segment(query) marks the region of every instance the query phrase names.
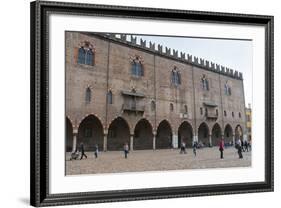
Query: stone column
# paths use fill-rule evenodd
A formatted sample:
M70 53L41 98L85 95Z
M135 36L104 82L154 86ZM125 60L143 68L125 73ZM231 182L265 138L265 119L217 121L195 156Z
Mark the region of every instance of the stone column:
M210 133L209 138L209 146L212 146L212 135Z
M105 133L104 135L103 142L103 151L107 151L107 138L108 134Z
M172 139L172 144L173 148L178 148L178 135L177 134L173 134Z
M130 136L130 150L133 151L134 135L132 133Z
M196 135L193 136L193 140L192 144L194 144L194 142L198 142L198 136Z
M75 151L77 147L77 141L78 129L74 129L73 132L73 145L72 152L76 152Z
M156 150L156 132L153 132L153 150Z

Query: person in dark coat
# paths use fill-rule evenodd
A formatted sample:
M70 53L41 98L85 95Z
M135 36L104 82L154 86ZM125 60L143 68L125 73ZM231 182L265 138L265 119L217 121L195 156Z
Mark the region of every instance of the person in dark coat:
M129 152L129 148L128 143L125 143L123 148L125 157L127 160L127 156Z
M84 145L82 142L80 145L81 156L80 160L82 160L85 155L86 158L87 160L87 155L85 153L84 149Z
M219 143L219 144L220 158L223 159L224 143L224 139L222 138Z
M194 156L196 156L197 142L193 142L193 152Z
M243 158L242 151L242 146L240 138L239 140L238 138L236 146L238 151L239 159L242 159Z
M95 148L95 152L94 152L96 160L98 158L99 148L98 150L98 145L96 143Z

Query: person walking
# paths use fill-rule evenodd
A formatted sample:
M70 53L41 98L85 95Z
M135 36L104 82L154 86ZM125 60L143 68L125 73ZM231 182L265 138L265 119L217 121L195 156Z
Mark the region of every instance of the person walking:
M242 159L243 157L242 150L242 146L241 141L239 138L236 143L237 148L238 152L239 159Z
M99 154L98 145L97 143L95 146L95 152L94 152L96 160L98 157L98 152Z
M180 154L184 153L185 155L186 153L186 145L184 141L183 143L182 141L181 146Z
M123 148L125 157L126 160L127 158L127 156L129 152L129 148L128 143L125 143Z
M84 156L85 156L87 160L87 155L85 153L84 148L84 144L81 142L80 146L81 156L80 160L82 160Z
M195 157L196 156L197 142L195 142L197 141L193 142L193 147L192 145L193 149L193 153Z
M220 158L223 159L224 143L224 142L223 138L222 138L219 143L219 144Z

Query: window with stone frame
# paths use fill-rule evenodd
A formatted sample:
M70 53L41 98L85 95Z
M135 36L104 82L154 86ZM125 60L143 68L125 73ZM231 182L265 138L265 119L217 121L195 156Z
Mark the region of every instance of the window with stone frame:
M181 85L181 75L179 71L176 66L175 66L173 70L171 72L171 82L174 86L178 86Z
M136 56L133 58L131 58L131 74L136 77L140 77L144 76L143 61L141 57L140 56Z
M81 43L80 42L80 46L78 50L78 54L77 63L79 64L90 65L94 65L95 51L95 50L92 44L89 43L91 42L85 41Z
M170 103L170 111L173 112L174 111L174 107L172 103Z
M155 101L153 99L151 102L151 111L155 111L156 107Z
M207 75L203 75L201 79L201 81L202 89L206 91L209 91L209 81L206 76Z
M111 89L109 92L108 90L107 96L107 100L108 104L113 104L113 95Z
M228 85L228 81L227 80L224 86L224 94L230 96L231 94L231 88L229 84Z
M91 95L92 97L91 93L92 94L90 87L87 87L86 89L85 96L85 100L86 104L89 104L91 101Z

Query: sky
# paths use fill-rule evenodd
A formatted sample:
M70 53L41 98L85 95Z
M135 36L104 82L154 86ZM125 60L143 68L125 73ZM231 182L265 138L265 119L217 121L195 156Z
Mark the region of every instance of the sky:
M219 39L202 38L182 37L148 36L137 36L137 43L139 43L141 38L147 41L147 46L150 42L158 44L162 44L164 48L166 47L177 50L179 55L181 51L188 54L202 58L243 73L243 77L245 96L245 106L248 106L248 104L252 104L252 41L250 40Z

